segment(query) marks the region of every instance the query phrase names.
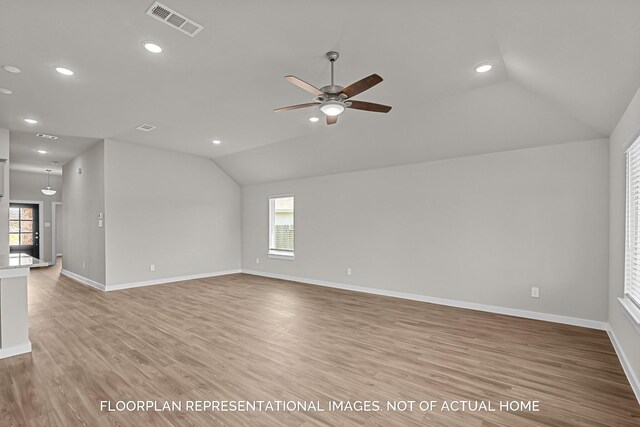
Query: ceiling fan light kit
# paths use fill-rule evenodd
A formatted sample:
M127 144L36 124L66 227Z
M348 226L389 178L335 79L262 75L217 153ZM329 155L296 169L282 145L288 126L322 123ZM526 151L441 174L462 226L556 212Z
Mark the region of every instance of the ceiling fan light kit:
M345 109L344 103L337 101L326 101L320 106L320 110L327 116L337 116L342 113Z
M392 107L380 104L354 100L349 99L378 84L383 80L379 75L373 74L358 81L346 87L347 88L335 84L334 79L334 63L339 57L339 52L331 51L325 54L331 65L331 84L323 87L319 89L312 85L292 75L285 76L286 80L315 96L313 100L314 102L289 106L280 108L273 110L276 112L281 112L316 106L325 114L327 123L329 125L337 123L337 117L348 108L366 111L386 113L390 111Z

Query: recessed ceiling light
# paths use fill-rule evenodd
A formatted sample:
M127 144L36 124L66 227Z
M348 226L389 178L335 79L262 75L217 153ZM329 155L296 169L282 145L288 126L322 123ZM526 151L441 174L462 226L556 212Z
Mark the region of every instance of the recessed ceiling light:
M11 90L4 88L0 87L0 93L2 93L8 95L12 94L13 92Z
M55 67L55 70L59 73L66 76L70 76L74 75L74 72L72 70L62 67Z
M219 140L213 140L212 143L216 145L222 144L221 143L221 141Z
M476 66L475 71L479 73L484 73L490 71L493 67L494 66L490 63L484 63Z
M144 48L148 51L154 53L161 53L163 49L157 44L154 42L147 41L143 43Z
M319 121L319 118L317 117L309 117L308 121L309 119L309 121L314 123Z
M37 150L38 153L43 154L47 154L47 151L45 150Z
M3 65L2 67L5 71L16 74L21 72L22 71L18 68L14 66L8 65Z
M37 120L29 118L25 118L24 121L29 124L37 124L38 122Z

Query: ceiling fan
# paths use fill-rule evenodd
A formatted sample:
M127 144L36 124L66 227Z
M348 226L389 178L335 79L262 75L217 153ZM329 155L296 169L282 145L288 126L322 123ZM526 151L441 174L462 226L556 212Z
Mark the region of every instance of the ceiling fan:
M331 84L323 87L319 89L312 85L294 76L290 75L285 76L284 78L295 85L315 96L314 102L296 105L275 109L274 112L280 112L316 106L326 115L326 120L328 125L336 124L339 115L348 108L374 112L386 113L390 111L392 107L375 103L353 100L351 98L367 90L384 80L377 74L373 74L358 81L346 87L339 86L334 84L334 63L339 58L339 53L334 51L329 51L326 55L330 62L331 66Z

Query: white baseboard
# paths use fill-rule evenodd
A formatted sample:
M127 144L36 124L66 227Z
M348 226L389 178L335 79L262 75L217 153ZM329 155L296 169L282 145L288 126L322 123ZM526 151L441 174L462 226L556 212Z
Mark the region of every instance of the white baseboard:
M81 283L92 287L105 292L105 285L99 283L64 269L61 269L61 274L71 278Z
M162 278L146 281L135 282L112 285L104 285L64 269L62 269L61 273L81 283L105 292L114 291L132 288L170 283L199 279L218 276L240 273L240 269L206 273L193 275L169 277L170 278Z
M0 359L14 356L31 352L32 350L31 342L29 340L28 342L17 346L1 349L0 350Z
M621 363L622 367L633 390L635 394L639 404L640 404L640 381L636 375L631 367L627 358L619 343L615 334L610 325L607 325L607 332L609 336L618 357Z
M365 287L298 277L284 275L251 270L242 270L243 273L322 286L365 293L392 297L431 303L449 306L526 318L565 324L601 330L607 330L607 322L576 318L558 315L482 304L427 296L423 295Z
M136 282L112 285L107 284L105 291L113 291L126 289L147 286L178 282L225 275L241 273L241 269L236 269L234 270L230 270L183 276L179 276Z

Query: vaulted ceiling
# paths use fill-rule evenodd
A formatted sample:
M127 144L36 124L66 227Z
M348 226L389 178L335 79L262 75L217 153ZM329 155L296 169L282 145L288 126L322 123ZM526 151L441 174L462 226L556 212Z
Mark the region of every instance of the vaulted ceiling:
M97 139L109 138L210 157L240 184L247 184L357 170L496 151L608 137L640 84L640 1L634 0L407 0L401 2L366 0L312 2L304 0L240 1L162 0L167 5L205 27L194 39L144 14L154 1L59 0L54 2L3 1L0 17L0 63L22 68L20 75L0 71L0 86L14 91L12 95L0 94L0 127L31 134L41 132L85 138L87 146ZM335 126L308 122L307 117L322 114L315 109L273 114L273 108L310 101L310 96L281 78L291 73L319 87L329 83L329 66L323 53L335 49L342 55L336 64L336 81L343 86L375 72L385 81L355 98L394 106L388 115L347 110ZM155 40L165 51L154 56L141 47L144 40ZM495 66L490 73L476 74L475 64L490 60ZM54 66L70 67L76 74L69 78L55 73ZM158 128L146 133L134 129L144 122ZM23 123L25 117L37 118L37 126ZM211 139L220 139L223 144L213 145ZM55 157L56 142L49 143Z

